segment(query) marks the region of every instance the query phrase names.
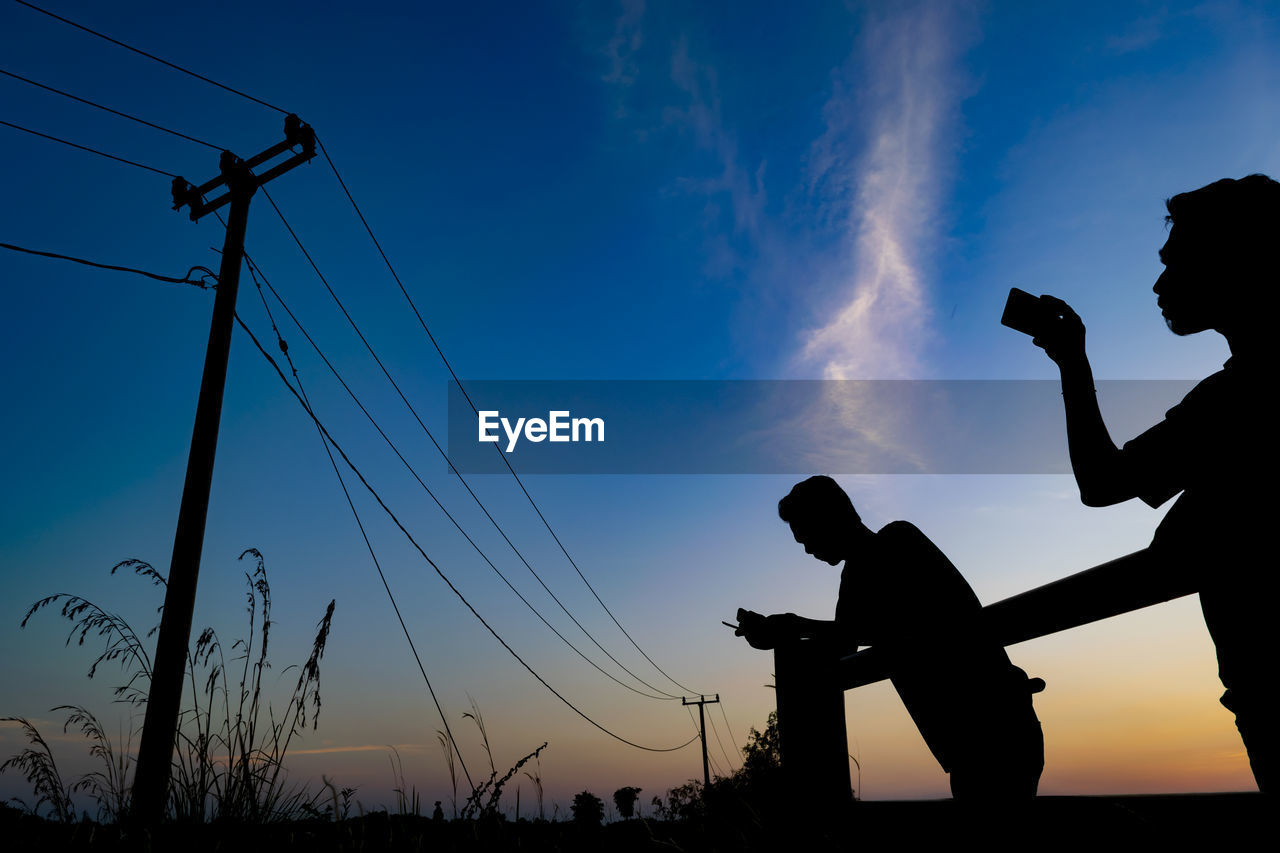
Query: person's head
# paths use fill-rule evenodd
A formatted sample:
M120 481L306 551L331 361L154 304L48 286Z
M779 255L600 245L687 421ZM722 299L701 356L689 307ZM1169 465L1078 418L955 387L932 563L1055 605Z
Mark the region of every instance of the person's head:
M1165 268L1153 288L1166 323L1175 334L1187 335L1213 328L1227 334L1256 326L1257 319L1268 320L1276 301L1279 266L1273 248L1280 235L1280 183L1264 175L1256 174L1239 179L1223 179L1193 191L1176 195L1166 201L1169 236L1159 255Z
M861 521L848 496L833 479L824 475L816 475L796 484L787 495L780 500L778 506L778 516L790 525L795 540L805 547L806 552L834 566L849 556L845 551L850 534L862 528Z

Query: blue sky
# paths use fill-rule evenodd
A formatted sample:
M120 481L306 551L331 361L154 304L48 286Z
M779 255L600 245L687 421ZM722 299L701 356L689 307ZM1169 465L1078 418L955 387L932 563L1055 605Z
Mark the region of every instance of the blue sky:
M1023 337L996 322L1009 286L1065 297L1084 317L1098 377L1196 379L1227 357L1219 337L1173 338L1153 305L1165 197L1222 177L1280 170L1276 11L1267 3L743 3L311 4L58 2L50 9L293 111L316 128L455 370L469 379L1053 378L1053 366ZM6 252L0 258L7 330L2 347L0 570L3 574L4 712L56 723L47 708L75 701L114 716L107 685L84 680L89 649L64 648L54 615L17 629L27 604L52 591L80 592L144 625L158 603L149 587L107 571L130 556L167 568L213 294ZM368 805L392 800L384 744L398 745L419 788L444 795L437 722L313 427L240 331L235 332L196 622L242 632L241 549L262 549L276 594L278 667L302 659L325 603L337 598L321 721L298 759L298 775L346 777ZM798 551L773 508L794 477L542 477L526 483L575 560L645 650L684 685L721 694L737 740L771 707L770 662L719 626L739 605L829 615L839 578ZM1049 738L1046 793L1236 789L1252 786L1229 715L1217 705L1212 649L1193 600L1016 647L1013 659L1051 684L1037 704ZM461 717L472 695L484 711L500 764L551 740L542 762L550 798L640 784L644 800L700 772L696 751L643 755L609 741L545 693L474 621L363 493L356 499L447 712L479 766L480 748ZM1084 509L1068 477L842 477L868 523L911 518L949 553L985 603L1144 546L1160 516L1141 506ZM216 267L221 228L169 210L169 179L0 127L6 194L0 241L177 275L195 263ZM318 413L452 579L556 687L624 737L665 747L692 734L684 711L627 694L585 666L515 601L386 449L294 328L281 324ZM280 138L281 116L11 3L1 6L3 68L250 155ZM444 434L447 374L322 160L275 180L268 188L429 427ZM251 211L247 249L445 504L554 623L557 611L443 466L260 195ZM0 118L203 181L216 172L216 153L3 77ZM866 796L943 796L947 785L884 684L848 696L850 743L862 756ZM477 476L472 486L571 611L632 669L647 666L601 611L509 479ZM271 329L247 279L239 309L260 338ZM73 767L79 743L57 741Z

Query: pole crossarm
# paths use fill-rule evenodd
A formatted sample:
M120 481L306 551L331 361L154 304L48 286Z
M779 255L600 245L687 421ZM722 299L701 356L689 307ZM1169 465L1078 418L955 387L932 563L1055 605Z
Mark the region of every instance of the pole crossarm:
M195 186L179 175L172 180L173 209L178 210L188 205L191 220L195 221L231 202L233 195L229 176L237 169L250 170L296 148L302 149L258 176L252 176L256 188L304 163L308 162L316 156L316 137L313 129L292 113L286 117L284 125L285 139L246 160L241 160L229 151L223 151L220 160L220 174L199 186ZM207 203L203 197L225 184L229 190Z

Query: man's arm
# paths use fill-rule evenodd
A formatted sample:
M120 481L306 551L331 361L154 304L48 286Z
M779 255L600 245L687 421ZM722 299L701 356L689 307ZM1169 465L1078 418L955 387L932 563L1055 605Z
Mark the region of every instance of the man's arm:
M812 639L844 645L842 632L838 623L828 620L818 620L801 617L793 613L774 614L767 616L739 608L738 615L739 626L734 635L743 636L754 648L771 649L786 642L802 639ZM856 650L857 646L853 644L847 651Z
M1111 438L1098 405L1092 372L1085 350L1085 327L1077 314L1063 301L1045 294L1040 299L1056 312L1052 326L1033 339L1034 344L1044 349L1060 370L1069 452L1073 470L1083 504L1096 507L1113 505L1136 497L1138 489L1124 455Z

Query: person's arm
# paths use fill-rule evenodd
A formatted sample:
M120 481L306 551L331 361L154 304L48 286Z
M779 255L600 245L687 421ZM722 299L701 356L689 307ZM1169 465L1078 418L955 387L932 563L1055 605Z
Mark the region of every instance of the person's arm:
M1114 443L1105 424L1098 404L1092 372L1085 350L1085 327L1077 314L1064 301L1044 294L1040 299L1056 312L1052 324L1032 341L1043 349L1060 369L1070 459L1083 504L1096 507L1113 505L1135 497L1138 492L1122 452Z
M837 622L829 620L817 620L799 616L793 613L774 614L767 616L740 608L737 615L740 624L734 635L743 636L754 648L771 649L782 643L799 639L814 639L826 642L841 643L842 633ZM854 645L849 651L855 650Z

